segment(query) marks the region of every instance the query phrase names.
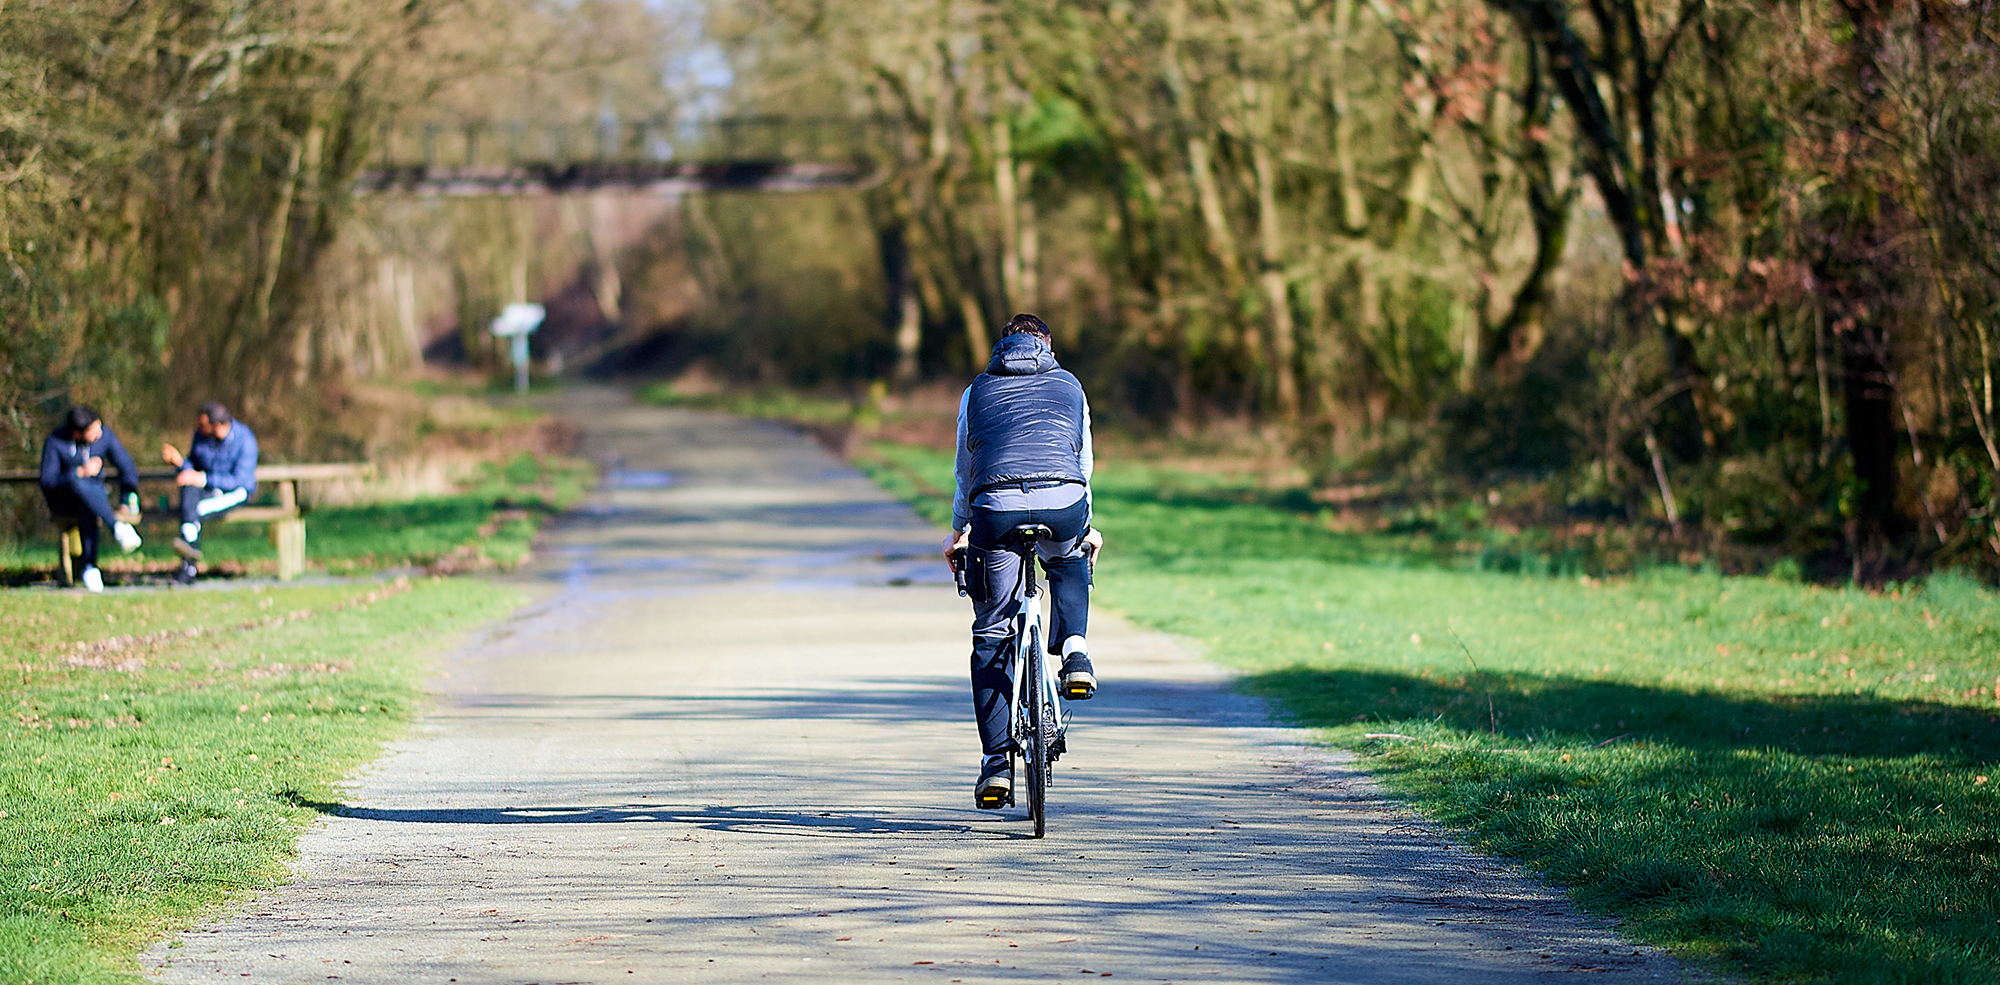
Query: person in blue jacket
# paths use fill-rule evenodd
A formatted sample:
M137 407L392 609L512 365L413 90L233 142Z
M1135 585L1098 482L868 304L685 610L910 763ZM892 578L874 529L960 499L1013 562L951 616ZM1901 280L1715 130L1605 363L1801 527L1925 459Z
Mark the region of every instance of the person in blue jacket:
M1033 314L1018 314L1007 324L986 368L963 392L958 416L952 532L941 545L947 561L981 567L973 602L971 682L983 753L973 801L981 809L997 809L1010 799L1012 779L1009 695L1014 685L1004 650L1020 584L1017 556L999 548L1000 538L1018 524L1048 525L1054 538L1039 545L1039 558L1048 578L1051 601L1050 653L1062 656L1059 692L1069 701L1092 698L1098 684L1086 645L1091 563L1104 540L1092 526L1090 484L1094 463L1089 406L1080 382L1056 362L1050 328Z
M223 404L211 401L200 407L194 436L186 456L169 443L162 446L162 459L179 470L175 480L180 489L180 535L172 546L183 559L175 580L187 585L196 579L202 554L199 546L203 522L243 504L255 492L258 445L254 434L244 423L234 420Z
M103 580L97 565L100 524L110 527L120 545L129 553L142 545L134 526L139 519L136 506L138 471L131 456L94 410L84 406L73 406L44 442L38 483L54 517L76 523L81 537L79 582L91 593L103 592ZM114 508L102 475L107 462L117 469L121 496L130 506L123 516Z

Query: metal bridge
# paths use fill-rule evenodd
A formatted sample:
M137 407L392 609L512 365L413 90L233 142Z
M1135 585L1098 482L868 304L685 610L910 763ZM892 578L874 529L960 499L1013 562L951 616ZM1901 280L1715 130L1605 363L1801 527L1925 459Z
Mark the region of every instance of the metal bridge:
M863 118L811 118L768 115L724 118L697 123L660 119L602 119L590 125L552 125L513 121L432 121L384 126L378 142L379 158L356 182L355 193L370 196L536 196L613 191L667 196L699 191L796 191L864 187L880 179L884 160L898 151L904 134L899 121Z

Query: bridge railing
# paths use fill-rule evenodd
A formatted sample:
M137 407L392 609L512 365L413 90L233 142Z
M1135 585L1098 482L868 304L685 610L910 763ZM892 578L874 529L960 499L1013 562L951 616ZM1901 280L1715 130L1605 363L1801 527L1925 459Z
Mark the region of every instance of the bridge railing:
M668 118L603 118L577 124L516 120L407 120L385 125L378 135L374 166L384 169L413 167L474 169L535 164L755 161L819 162L877 160L896 155L904 134L903 122L891 118L813 117L758 115L729 117L693 122Z

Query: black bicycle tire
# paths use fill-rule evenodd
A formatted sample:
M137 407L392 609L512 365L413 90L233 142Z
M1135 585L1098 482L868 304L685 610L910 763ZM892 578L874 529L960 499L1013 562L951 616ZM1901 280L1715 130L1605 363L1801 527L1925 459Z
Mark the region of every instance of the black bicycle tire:
M1045 665L1038 632L1031 626L1024 641L1022 689L1025 703L1026 731L1024 757L1029 814L1034 824L1034 838L1044 837L1046 825L1045 795L1048 770L1048 743L1043 718L1046 711L1043 700Z

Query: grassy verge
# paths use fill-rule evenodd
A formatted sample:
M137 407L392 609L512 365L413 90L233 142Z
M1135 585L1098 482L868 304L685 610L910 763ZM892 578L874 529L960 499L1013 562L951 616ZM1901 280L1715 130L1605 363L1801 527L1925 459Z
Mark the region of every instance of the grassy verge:
M354 505L322 506L306 512L308 569L342 576L390 568L418 568L440 573L517 565L528 557L533 536L543 521L577 500L593 481L591 467L581 460L521 452L503 461L483 463L457 493ZM207 524L202 544L208 571L230 575L273 575L277 558L266 523L224 522ZM106 537L100 549L101 563L111 584L162 580L176 563L171 546L177 520L157 504L141 528L147 542L137 553L125 555ZM53 578L53 540L0 554L0 580L21 585Z
M390 567L416 567L457 571L497 565L508 568L527 559L533 537L543 521L573 504L588 488L594 477L588 464L574 459L535 455L522 452L503 462L486 464L460 494L401 501L316 509L308 518L307 562L336 574ZM227 547L218 556L275 564L275 551L257 531L231 532Z
M130 981L134 955L153 935L182 923L203 907L274 884L300 830L318 815L306 802L335 800L332 785L404 729L422 700L423 656L454 634L518 605L514 592L478 580L422 578L372 584L95 597L35 592L0 593L0 683L9 713L0 726L0 909L0 980L17 983Z
M698 410L718 410L745 417L785 421L801 425L846 425L865 412L863 405L846 396L802 393L793 389L684 391L662 381L640 388L635 395L640 402Z
M1291 497L1217 477L1113 464L1099 473L1095 503L1108 544L1097 597L1138 620L1203 642L1213 657L1244 672L1243 684L1348 749L1429 814L1569 885L1584 903L1628 916L1627 930L1691 958L1713 960L1764 982L1993 982L2000 970L2000 724L2000 598L1951 576L1877 593L1661 569L1612 580L1477 572L1478 556L1416 530L1340 533ZM880 482L936 519L948 507L949 453L875 444L859 460Z

